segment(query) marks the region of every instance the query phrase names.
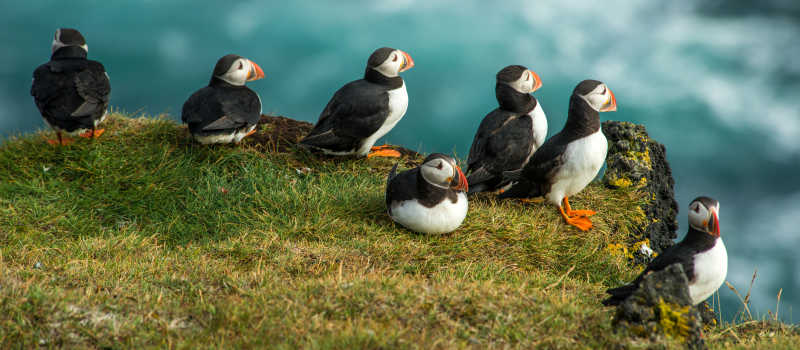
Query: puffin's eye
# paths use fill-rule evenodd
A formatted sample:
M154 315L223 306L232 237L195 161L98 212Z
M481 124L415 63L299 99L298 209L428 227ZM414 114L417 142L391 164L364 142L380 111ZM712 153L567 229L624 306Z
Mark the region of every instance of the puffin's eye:
M531 77L529 73L526 73L526 81L528 81L532 78Z
M238 68L239 70L243 69L243 63L241 62L239 62L239 66Z
M695 211L693 212L699 213L700 206L699 205L695 205L693 209Z
M604 95L606 94L607 90L606 86L603 86L603 90L601 94Z
M398 56L395 54L393 54L393 58L392 61L395 62L398 60Z
M437 166L437 169L441 170L443 167L443 166L442 162L439 162Z

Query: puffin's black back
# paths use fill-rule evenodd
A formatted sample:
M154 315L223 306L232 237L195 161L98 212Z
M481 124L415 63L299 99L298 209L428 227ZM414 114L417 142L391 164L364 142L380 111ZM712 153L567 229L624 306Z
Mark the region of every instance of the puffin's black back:
M67 46L54 51L50 61L40 66L34 71L31 92L36 104L42 115L50 124L70 132L80 129L88 129L94 125L94 120L100 119L107 110L111 89L110 83L103 66L100 62L86 59L86 51L76 46Z
M257 124L260 118L261 105L258 95L246 86L235 86L220 80L212 80L212 84L199 90L189 97L183 106L181 120L188 124L189 130L194 134L198 134L236 129Z
M389 98L387 86L360 79L347 84L337 91L331 99L321 114L317 123L311 133L302 140L302 144L331 150L343 152L358 148L363 140L373 134L381 127L388 116L389 112L388 106Z

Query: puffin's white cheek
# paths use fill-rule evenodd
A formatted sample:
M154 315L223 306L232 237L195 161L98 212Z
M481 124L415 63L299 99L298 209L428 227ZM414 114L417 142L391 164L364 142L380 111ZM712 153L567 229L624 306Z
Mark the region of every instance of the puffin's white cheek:
M594 94L589 97L591 105L597 109L599 109L604 106L607 100L608 100L607 96L598 94Z

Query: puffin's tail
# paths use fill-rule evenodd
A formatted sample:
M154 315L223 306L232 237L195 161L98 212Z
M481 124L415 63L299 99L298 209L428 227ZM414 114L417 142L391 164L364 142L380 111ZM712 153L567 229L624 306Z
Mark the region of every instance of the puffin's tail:
M532 198L544 195L541 190L540 186L527 180L522 177L522 169L519 170L503 172L503 182L510 182L512 186L497 197L501 199L508 198Z
M611 306L618 305L630 296L633 292L637 290L638 286L634 284L630 284L619 287L609 289L605 292L611 296L601 302L606 306Z

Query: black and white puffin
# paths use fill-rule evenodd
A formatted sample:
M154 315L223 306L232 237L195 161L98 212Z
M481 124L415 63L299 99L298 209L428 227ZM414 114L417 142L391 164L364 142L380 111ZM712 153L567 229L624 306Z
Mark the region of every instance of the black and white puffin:
M605 160L607 152L607 141L602 132L599 117L599 112L615 111L617 107L614 93L603 83L596 80L584 80L576 86L570 98L567 120L563 129L544 143L534 154L531 159L521 171L508 172L504 175L513 182L512 186L498 198L526 198L542 196L558 207L560 213L567 223L585 231L591 228L592 224L588 217L596 213L591 210L572 210L568 198L584 189L596 176Z
M476 133L469 153L467 175L470 186L470 193L499 190L509 184L503 180L503 172L521 170L530 158L543 143L546 137L548 125L544 111L536 99L530 94L542 86L541 80L535 72L519 65L510 65L497 72L496 81L496 98L500 106L485 116Z
M408 97L404 81L398 74L414 67L414 62L409 54L400 50L385 47L375 50L368 59L364 78L350 82L337 91L322 112L314 128L300 143L308 148L332 155L343 155L400 157L400 153L385 146L373 147L376 141L391 130L402 118L406 112L408 104Z
M38 67L34 72L31 94L44 120L57 134L57 140L47 140L52 144L66 145L72 140L62 136L62 132L73 134L78 133L80 137L93 138L101 135L104 130L96 127L106 118L111 89L109 78L103 65L99 62L87 59L88 47L84 38L78 30L67 28L61 28L56 30L52 45L52 55L50 61Z
M690 203L688 216L689 222L689 230L683 240L670 248L650 262L644 271L630 284L606 290L611 296L603 301L604 305L618 305L631 295L638 287L644 276L652 271L662 270L673 264L680 263L689 281L689 294L693 306L701 303L714 293L723 283L727 275L728 256L725 246L720 235L719 214L719 202L711 198L702 196L695 199Z
M422 233L437 234L448 233L458 228L465 218L468 208L468 200L465 192L468 188L468 181L452 157L438 153L434 153L427 157L419 167L396 174L397 163L392 169L388 177L386 191L386 203L389 216L396 222L411 230Z
M219 59L214 69L209 85L193 93L184 104L181 118L184 123L188 124L188 128L194 139L202 144L225 143L238 143L245 137L253 133L261 115L261 100L257 93L245 86L246 82L264 78L264 72L257 64L246 58L233 54L229 54Z

